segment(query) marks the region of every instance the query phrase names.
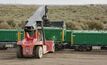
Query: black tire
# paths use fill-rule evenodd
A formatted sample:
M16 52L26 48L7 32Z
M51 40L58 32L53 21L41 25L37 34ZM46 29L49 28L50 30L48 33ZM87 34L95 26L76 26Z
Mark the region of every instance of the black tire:
M58 44L55 44L55 51L58 51L59 49Z
M64 49L64 46L62 44L58 43L56 44L55 45L55 51L59 51Z
M22 58L23 56L22 51L22 47L21 46L17 46L16 51L17 49L17 58Z
M43 48L40 46L36 46L33 51L34 53L34 57L39 59L43 57Z

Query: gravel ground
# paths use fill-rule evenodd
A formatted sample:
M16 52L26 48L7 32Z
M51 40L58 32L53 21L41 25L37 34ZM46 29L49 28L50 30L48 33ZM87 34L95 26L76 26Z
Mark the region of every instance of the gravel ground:
M16 56L15 49L10 49L6 50L0 50L0 65L107 65L107 50L94 50L90 52L79 52L67 49L66 50L58 51L54 53L51 53L44 55L45 56L41 59L28 58L24 58L20 59L16 58Z

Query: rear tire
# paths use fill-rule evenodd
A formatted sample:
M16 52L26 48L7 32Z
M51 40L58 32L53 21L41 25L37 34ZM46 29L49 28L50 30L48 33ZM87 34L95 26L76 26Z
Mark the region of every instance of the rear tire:
M38 47L35 47L33 51L34 53L34 57L39 59L43 57L43 48L40 46L36 46Z
M58 43L56 44L55 45L55 51L59 51L64 49L64 46L62 44Z
M22 47L21 46L17 46L17 50L16 48L17 52L17 58L22 58L23 56L22 51Z

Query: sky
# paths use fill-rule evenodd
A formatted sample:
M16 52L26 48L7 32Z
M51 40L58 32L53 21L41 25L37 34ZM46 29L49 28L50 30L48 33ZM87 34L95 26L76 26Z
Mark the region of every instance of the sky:
M28 4L39 5L45 4L48 5L77 5L90 4L107 4L107 0L0 0L0 4L26 4L30 5Z

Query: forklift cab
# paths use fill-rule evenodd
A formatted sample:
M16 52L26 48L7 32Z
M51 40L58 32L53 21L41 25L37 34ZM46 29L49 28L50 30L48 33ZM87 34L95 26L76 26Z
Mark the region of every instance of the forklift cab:
M27 33L31 36L33 36L36 31L37 30L35 30L31 27L27 27L24 29L25 33Z
M25 32L25 38L31 38L29 39L33 38L31 39L36 38L40 38L41 40L42 36L41 33L42 35L42 28L41 21L37 21L35 26L25 26L24 30Z

